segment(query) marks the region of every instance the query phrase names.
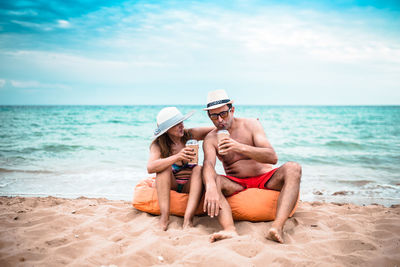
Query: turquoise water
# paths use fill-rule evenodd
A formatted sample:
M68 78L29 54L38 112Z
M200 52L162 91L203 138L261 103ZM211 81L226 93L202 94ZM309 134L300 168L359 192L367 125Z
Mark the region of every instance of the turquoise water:
M155 124L155 116L163 106L1 106L0 114L0 195L45 196L75 197L84 196L131 200L135 183L148 176L146 169L148 150ZM337 107L249 106L236 106L235 116L259 118L271 143L279 156L279 166L287 161L298 161L303 167L303 174L301 186L301 199L307 201L350 202L358 204L378 203L387 205L400 203L400 106ZM183 113L193 110L197 110L194 116L184 122L186 127L207 126L212 124L200 106L179 106ZM223 172L221 164L217 164L217 172Z

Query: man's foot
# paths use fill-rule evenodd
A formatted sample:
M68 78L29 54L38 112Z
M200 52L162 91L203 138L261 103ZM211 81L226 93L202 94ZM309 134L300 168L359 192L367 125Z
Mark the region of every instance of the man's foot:
M283 237L283 233L282 229L274 228L276 227L271 227L266 235L266 238L273 241L281 243L284 243Z
M213 234L210 237L210 241L211 243L214 242L225 239L232 238L237 236L239 235L235 232L237 231L227 231L223 230Z
M169 220L168 216L163 216L162 214L160 218L159 225L161 230L166 231L168 227L169 221Z
M194 226L193 223L193 219L189 220L188 218L188 220L184 219L183 225L183 229L187 229L192 227Z

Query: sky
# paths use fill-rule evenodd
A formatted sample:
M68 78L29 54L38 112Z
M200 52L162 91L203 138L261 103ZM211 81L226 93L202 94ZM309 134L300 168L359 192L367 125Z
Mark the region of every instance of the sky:
M224 88L237 105L400 105L400 1L245 1L241 0L225 1L176 1L36 0L1 0L0 5L0 105L206 105L207 92Z

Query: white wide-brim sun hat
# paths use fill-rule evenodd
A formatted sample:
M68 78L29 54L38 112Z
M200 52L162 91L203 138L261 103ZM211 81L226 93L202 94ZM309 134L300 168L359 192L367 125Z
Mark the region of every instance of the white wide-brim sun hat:
M175 126L193 115L195 111L191 111L185 115L181 115L183 114L175 107L167 107L160 110L160 111L157 116L157 128L155 129L153 139L157 138L166 132L171 128Z
M207 107L203 109L205 110L209 110L218 108L228 104L232 104L234 101L229 99L229 98L225 90L221 89L220 90L212 91L208 93L207 100Z

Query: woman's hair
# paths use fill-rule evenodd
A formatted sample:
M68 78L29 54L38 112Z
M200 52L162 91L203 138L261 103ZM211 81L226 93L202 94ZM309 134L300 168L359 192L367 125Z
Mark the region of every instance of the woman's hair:
M173 143L173 142L166 132L154 140L151 144L151 145L155 144L159 146L161 153L161 157L164 158L168 157L170 156L172 152L171 147ZM181 140L185 145L187 141L187 140L191 139L191 135L188 130L187 131L185 128L183 138L182 136Z

